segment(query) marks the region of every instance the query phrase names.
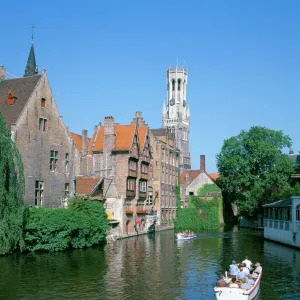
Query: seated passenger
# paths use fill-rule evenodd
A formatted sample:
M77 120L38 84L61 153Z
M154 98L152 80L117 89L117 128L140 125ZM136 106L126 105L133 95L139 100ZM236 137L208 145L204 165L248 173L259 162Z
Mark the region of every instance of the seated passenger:
M249 274L246 279L246 282L251 285L254 285L255 283L255 282L252 278L252 276L253 275Z
M258 261L255 265L255 268L253 272L254 273L260 274L262 272L262 268L259 262Z
M244 272L242 267L241 266L240 271L236 276L236 278L238 278L243 279L247 277L247 274Z
M216 286L219 287L225 287L226 286L223 275L221 274L218 281L217 280Z
M233 260L231 266L230 264L229 269L230 277L234 277L238 274L239 270L237 266L236 267L236 262L237 261Z
M247 268L250 270L251 270L251 267L252 263L248 258L248 256L245 256L245 260L241 262L244 263L245 263Z
M236 278L232 278L232 283L230 283L229 287L232 288L239 288L238 284L234 283L236 282Z
M249 269L244 262L243 264L242 262L242 266L243 272L245 272L247 276L249 273Z

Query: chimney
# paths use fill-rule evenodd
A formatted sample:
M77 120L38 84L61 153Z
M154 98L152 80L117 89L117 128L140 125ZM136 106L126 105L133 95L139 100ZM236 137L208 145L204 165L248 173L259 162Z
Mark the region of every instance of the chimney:
M82 156L85 156L86 154L87 138L88 131L85 129L83 129L82 132Z
M6 79L6 70L4 66L0 66L0 82Z
M205 155L200 155L200 172L202 172L202 173L206 171L205 168Z
M112 116L108 116L104 118L104 135L113 135L114 133L114 118Z

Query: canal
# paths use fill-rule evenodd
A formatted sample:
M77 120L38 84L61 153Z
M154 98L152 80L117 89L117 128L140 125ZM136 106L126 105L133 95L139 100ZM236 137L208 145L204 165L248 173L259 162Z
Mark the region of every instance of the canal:
M15 254L5 257L0 257L0 299L153 299L215 299L213 290L213 286L217 279L218 274L224 270L230 263L232 259L241 261L247 254L252 262L260 261L263 267L263 275L260 292L256 299L300 299L300 251L295 249L276 244L263 239L263 232L245 229L232 228L206 232L198 232L196 240L179 242L174 240L174 231L164 231L153 234L129 238L96 248L57 253L25 254Z

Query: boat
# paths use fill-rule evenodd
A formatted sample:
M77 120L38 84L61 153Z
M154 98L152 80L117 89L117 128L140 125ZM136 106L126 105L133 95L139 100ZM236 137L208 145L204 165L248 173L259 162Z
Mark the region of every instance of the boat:
M240 288L220 287L215 287L214 289L215 295L217 300L230 300L234 299L239 300L249 300L254 299L258 292L260 287L260 283L262 275L262 271L258 276L253 287L248 290Z
M196 236L193 232L192 234L184 233L178 233L174 236L176 236L177 240L190 240L196 237Z
M290 198L263 205L264 211L264 238L270 240L294 247L300 248L300 196L291 196Z

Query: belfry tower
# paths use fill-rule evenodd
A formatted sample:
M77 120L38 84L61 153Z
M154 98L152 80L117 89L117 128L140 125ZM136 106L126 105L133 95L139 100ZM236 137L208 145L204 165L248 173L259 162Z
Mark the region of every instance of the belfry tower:
M162 124L163 128L167 128L169 132L174 133L175 135L176 145L180 150L180 169L191 169L191 158L189 150L190 117L190 113L189 108L187 104L186 98L187 94L186 92L187 88L187 69L181 68L175 67L177 68L169 68L167 71L167 104L164 102L163 109Z

